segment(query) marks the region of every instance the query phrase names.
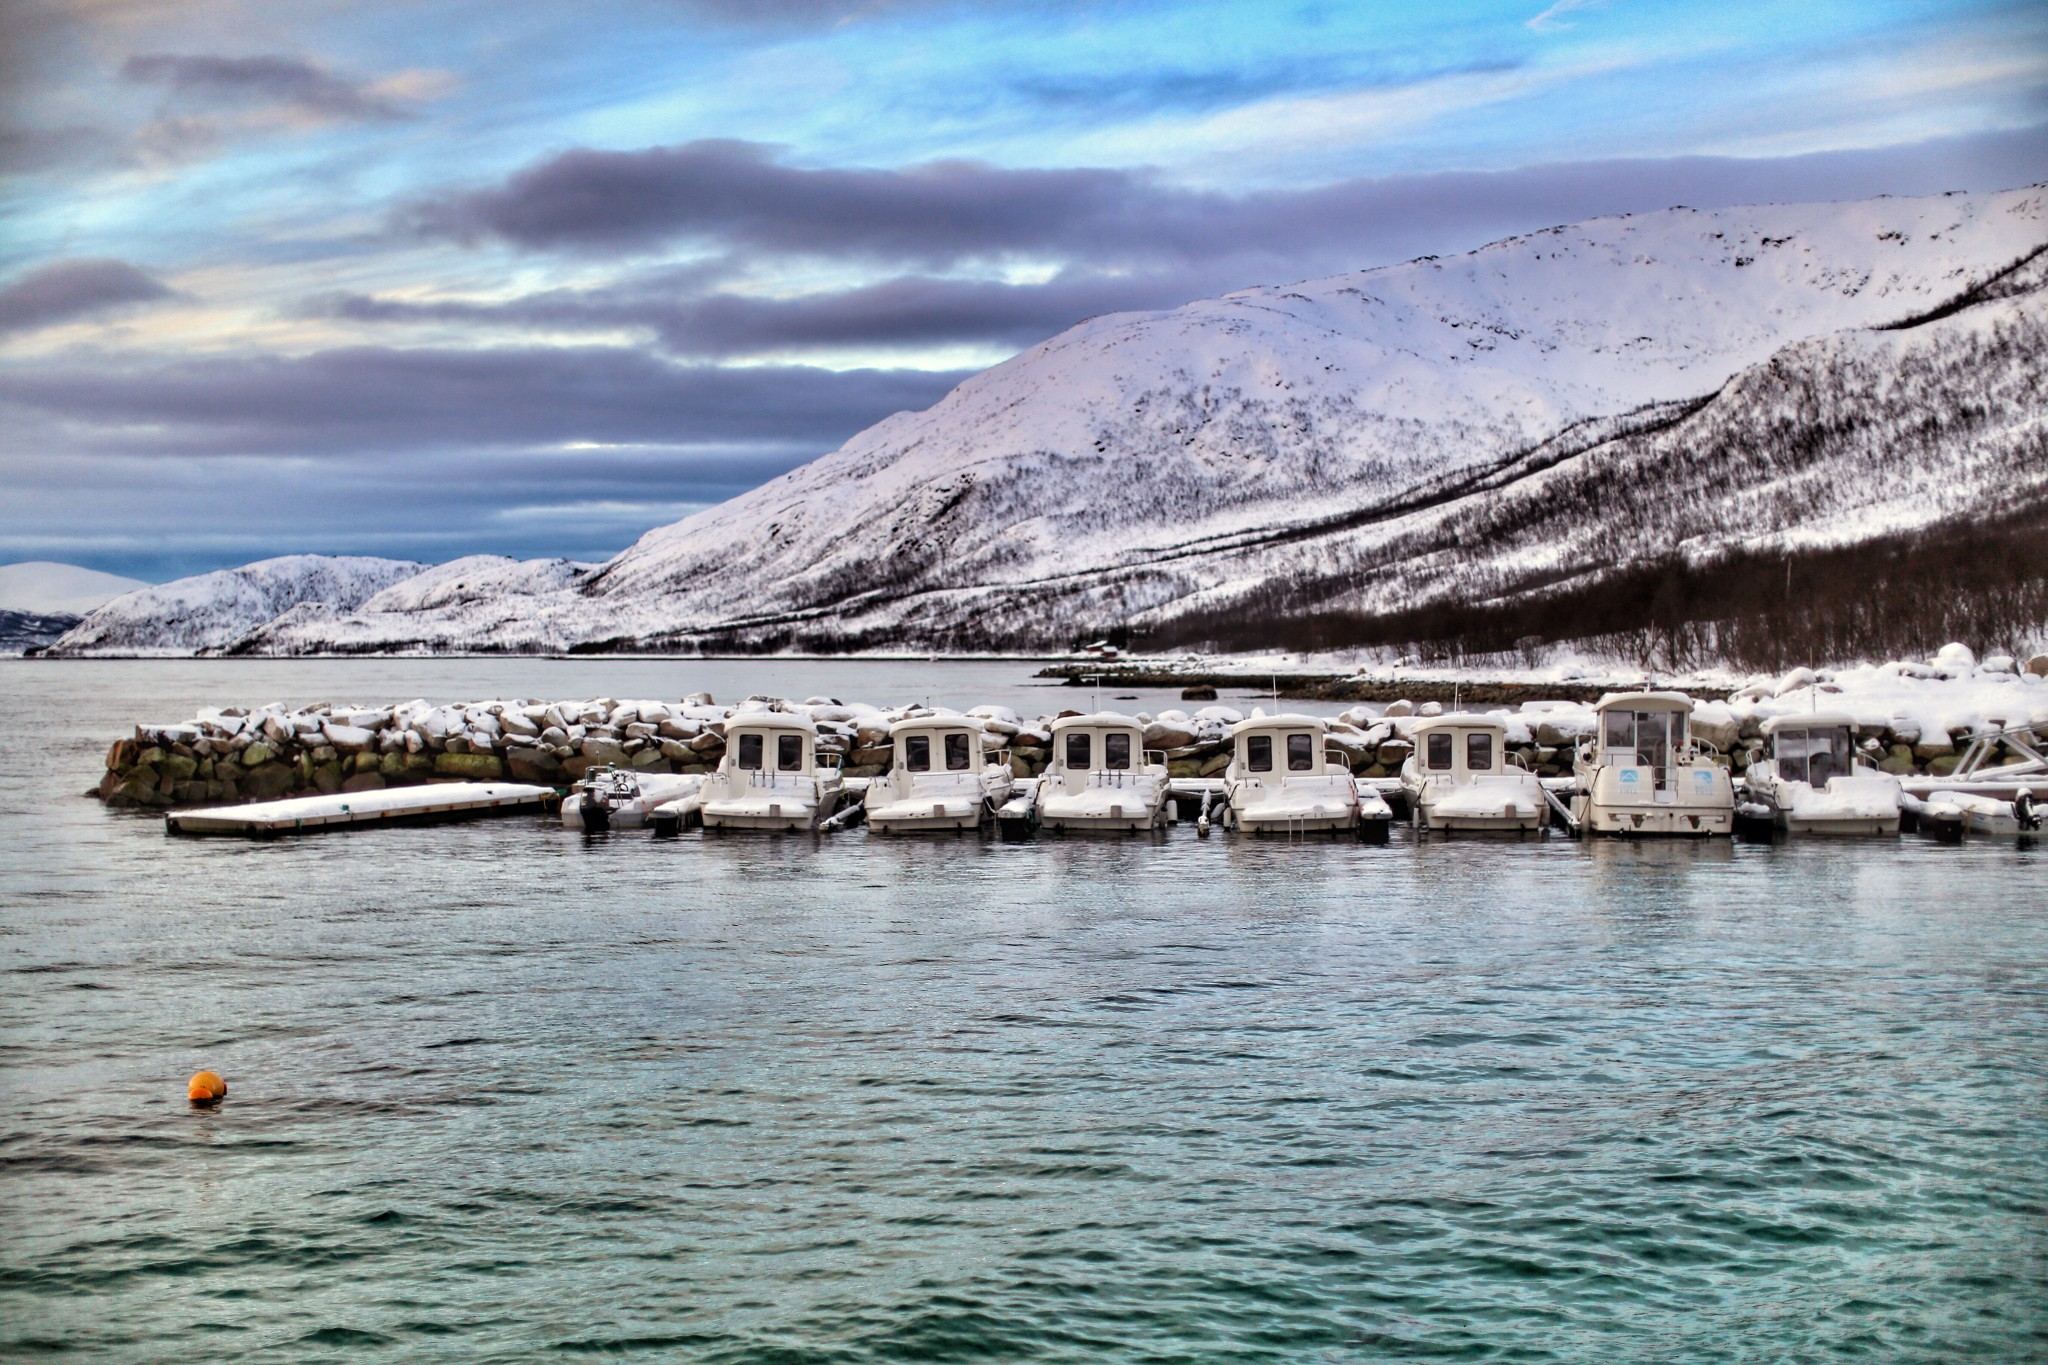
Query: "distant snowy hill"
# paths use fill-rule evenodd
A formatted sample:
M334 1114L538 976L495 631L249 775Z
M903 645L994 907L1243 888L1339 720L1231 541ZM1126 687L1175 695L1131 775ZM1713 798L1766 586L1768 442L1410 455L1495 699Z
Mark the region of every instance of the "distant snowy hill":
M72 614L42 614L0 609L0 656L19 655L31 650L47 647L75 626L81 618Z
M249 634L291 612L352 612L382 590L427 568L415 562L376 558L305 555L276 558L127 592L95 610L60 640L58 653L154 654L183 655L231 647Z
M713 509L652 532L605 566L496 562L380 595L245 623L212 646L282 653L391 648L1065 648L1076 634L1122 628L1158 639L1214 638L1236 619L1408 613L1436 602L1513 602L1668 556L1852 541L1984 510L2043 505L2046 338L2040 261L2048 235L2048 195L2038 188L1993 194L1607 218L1513 238L1475 252L1084 323L964 383L930 411L892 416L825 457ZM60 643L65 653L192 646L129 609L127 634L95 633L96 615Z
M29 561L0 565L0 610L48 616L83 616L116 596L148 586L144 581L73 565L46 561Z

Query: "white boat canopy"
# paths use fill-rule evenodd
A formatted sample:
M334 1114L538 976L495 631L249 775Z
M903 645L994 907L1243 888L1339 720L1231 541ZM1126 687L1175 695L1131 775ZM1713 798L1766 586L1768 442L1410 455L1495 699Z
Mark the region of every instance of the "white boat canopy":
M1815 712L1790 714L1775 716L1763 722L1761 728L1766 735L1775 736L1780 730L1809 730L1841 727L1853 730L1858 728L1859 723L1853 716L1838 712Z
M1694 707L1693 699L1686 694L1672 691L1643 691L1628 693L1614 693L1603 696L1595 705L1595 710L1603 713L1611 709L1621 709L1633 711L1675 710L1690 714Z
M728 761L738 769L799 773L812 771L817 727L810 718L789 713L762 710L737 712L726 723Z
M1421 719L1413 728L1416 764L1423 773L1446 774L1456 772L1479 774L1504 771L1506 722L1496 715L1459 712Z
M977 771L982 766L984 726L977 718L953 714L934 713L903 718L891 723L890 733L897 750L896 761L905 771L912 773Z
M1051 727L1054 766L1072 771L1123 771L1144 766L1143 725L1134 717L1112 711L1058 718Z
M1265 714L1255 710L1251 718L1233 724L1230 730L1237 749L1237 759L1247 774L1254 775L1284 771L1294 773L1322 773L1326 767L1321 741L1327 730L1327 722L1321 717L1298 713Z

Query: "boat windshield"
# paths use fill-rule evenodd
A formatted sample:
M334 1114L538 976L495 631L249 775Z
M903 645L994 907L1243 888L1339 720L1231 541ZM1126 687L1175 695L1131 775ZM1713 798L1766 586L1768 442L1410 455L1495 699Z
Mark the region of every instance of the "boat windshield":
M800 771L802 767L803 745L802 736L795 734L778 735L777 752L777 766L780 771L789 772Z
M1068 732L1066 737L1065 756L1065 766L1070 770L1086 771L1091 768L1091 736L1085 731Z
M1306 733L1289 733L1287 739L1288 770L1294 772L1305 772L1312 771L1314 766L1314 741L1312 736Z
M932 769L931 754L931 741L929 735L919 734L905 737L905 765L910 772L928 772Z
M1643 711L1608 710L1605 715L1603 740L1610 761L1660 769L1668 768L1672 760L1672 750L1684 741L1684 721L1681 713L1667 710Z
M1112 770L1126 770L1132 767L1132 735L1128 732L1112 732L1104 736L1104 768Z
M1493 766L1493 743L1491 734L1484 732L1468 732L1466 736L1466 766L1469 772L1491 771Z
M1847 726L1802 729L1780 729L1775 733L1773 753L1780 776L1789 780L1806 782L1816 788L1824 788L1830 776L1849 776L1853 771L1853 747Z
M944 735L944 748L946 768L950 771L967 771L970 766L970 737L967 733L955 732Z
M737 762L740 769L757 770L763 768L764 737L758 733L742 733L738 738Z
M1271 735L1250 735L1246 739L1246 756L1248 768L1254 772L1270 772L1273 768L1273 745Z
M1450 771L1454 765L1454 741L1451 734L1443 732L1435 732L1427 735L1427 767L1432 771Z

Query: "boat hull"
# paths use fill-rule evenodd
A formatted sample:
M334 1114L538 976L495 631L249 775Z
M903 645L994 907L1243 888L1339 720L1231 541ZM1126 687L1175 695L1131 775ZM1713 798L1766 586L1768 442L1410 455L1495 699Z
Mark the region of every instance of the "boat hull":
M1433 813L1425 807L1417 806L1415 822L1418 831L1432 833L1447 833L1522 835L1540 832L1543 820L1537 812L1489 816Z
M986 818L986 803L942 800L922 801L896 801L880 807L869 807L866 819L870 830L882 834L940 833L979 829Z
M700 817L706 829L730 829L775 832L804 831L813 829L825 813L820 806L788 799L743 798L708 801L701 808Z
M1358 811L1349 809L1304 813L1263 813L1254 808L1239 813L1235 819L1240 832L1253 835L1288 835L1304 833L1347 833L1355 830L1359 822Z
M1691 808L1683 806L1621 806L1594 804L1587 806L1583 822L1586 834L1608 837L1645 837L1706 838L1732 835L1734 818L1732 807Z
M1788 833L1829 837L1861 837L1895 835L1900 832L1900 818L1896 814L1888 817L1804 817L1780 811L1776 823Z

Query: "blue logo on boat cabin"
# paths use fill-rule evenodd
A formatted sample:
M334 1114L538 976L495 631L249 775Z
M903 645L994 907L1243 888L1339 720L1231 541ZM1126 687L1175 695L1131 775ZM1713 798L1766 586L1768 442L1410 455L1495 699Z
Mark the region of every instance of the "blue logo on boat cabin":
M1694 770L1694 783L1697 790L1702 791L1710 791L1714 784L1714 774L1712 770Z
M1621 770L1619 774L1619 781L1626 786L1636 786L1640 784L1642 774L1636 769L1630 768Z

